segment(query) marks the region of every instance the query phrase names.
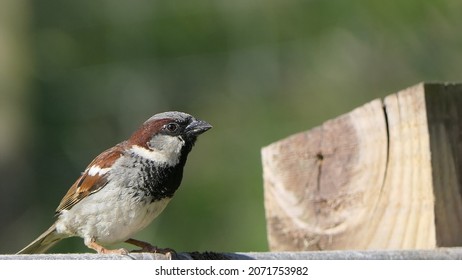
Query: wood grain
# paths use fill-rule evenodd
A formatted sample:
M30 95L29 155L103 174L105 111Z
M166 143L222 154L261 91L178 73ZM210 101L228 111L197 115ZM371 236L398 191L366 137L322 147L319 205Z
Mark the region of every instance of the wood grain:
M263 172L268 238L270 248L277 251L298 250L369 249L423 249L462 244L462 228L461 219L462 203L460 195L461 186L459 175L462 170L460 159L462 155L459 113L462 90L460 86L452 85L420 84L379 100L375 100L309 131L296 134L262 149Z
M462 260L462 248L441 248L432 250L388 250L376 251L372 250L362 251L345 251L287 252L239 252L233 253L229 252L225 253L219 252L179 252L175 255L171 255L173 260L222 260L226 259L231 260L404 260L440 260L444 259L451 260ZM127 255L86 253L84 254L62 254L0 255L0 261L13 260L127 260L169 260L169 257L162 254L150 253L131 253Z
M432 159L433 189L435 196L435 206L437 246L441 247L458 246L462 244L461 240L462 236L462 114L462 85L446 84L425 84L427 114L428 118L430 136L430 148L432 152Z

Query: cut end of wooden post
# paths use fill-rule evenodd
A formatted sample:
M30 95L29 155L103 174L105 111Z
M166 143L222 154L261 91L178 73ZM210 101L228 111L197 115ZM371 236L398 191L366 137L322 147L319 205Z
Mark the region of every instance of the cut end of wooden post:
M462 210L459 191L461 187L458 180L462 151L448 160L448 155L455 149L459 152L460 141L456 141L461 123L458 113L461 103L462 86L453 84L420 84L387 97L383 100L375 100L309 131L294 135L263 148L262 153L266 213L269 245L272 250L397 249L426 249L447 244L462 245L462 225L460 221ZM445 116L452 112L449 121ZM444 198L450 194L452 199ZM435 154L438 149L445 149Z

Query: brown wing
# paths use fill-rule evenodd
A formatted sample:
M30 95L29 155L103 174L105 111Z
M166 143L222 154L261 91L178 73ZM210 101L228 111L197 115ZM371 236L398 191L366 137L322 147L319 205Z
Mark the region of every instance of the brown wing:
M110 172L111 171L98 173L99 172L90 172L90 169L95 168L100 170L110 168L115 161L123 155L123 151L122 147L124 143L118 145L103 152L92 161L83 173L71 187L62 200L56 210L56 215L59 215L61 211L71 209L76 204L84 198L102 189L107 183L107 179Z

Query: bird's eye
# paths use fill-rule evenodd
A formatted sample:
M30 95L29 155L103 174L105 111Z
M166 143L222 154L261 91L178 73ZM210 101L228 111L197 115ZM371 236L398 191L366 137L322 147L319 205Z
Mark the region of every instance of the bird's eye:
M170 123L165 126L165 127L169 132L173 133L177 131L179 127L177 123Z

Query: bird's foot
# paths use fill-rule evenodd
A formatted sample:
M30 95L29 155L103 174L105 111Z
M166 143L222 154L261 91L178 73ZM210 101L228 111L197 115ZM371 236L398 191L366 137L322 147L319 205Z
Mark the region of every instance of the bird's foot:
M128 255L129 251L123 248L115 249L108 249L98 244L94 241L92 241L85 245L88 245L86 246L96 251L97 253L102 254L111 254Z
M133 250L130 252L143 252L154 253L163 254L170 258L171 260L172 256L176 255L176 251L170 248L160 248L151 244L146 242L133 239L129 239L125 241L125 242L136 246L142 248L137 250Z

